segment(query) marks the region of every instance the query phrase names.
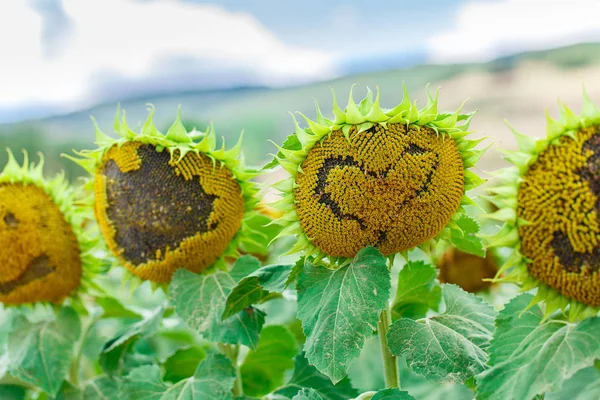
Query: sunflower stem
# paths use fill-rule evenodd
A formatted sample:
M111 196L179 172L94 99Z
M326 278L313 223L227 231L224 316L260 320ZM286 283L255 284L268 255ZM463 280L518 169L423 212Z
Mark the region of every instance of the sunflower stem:
M386 388L400 388L400 383L397 357L393 355L389 349L386 336L391 322L391 310L389 304L381 313L378 325L378 333L381 347L384 370L385 382Z

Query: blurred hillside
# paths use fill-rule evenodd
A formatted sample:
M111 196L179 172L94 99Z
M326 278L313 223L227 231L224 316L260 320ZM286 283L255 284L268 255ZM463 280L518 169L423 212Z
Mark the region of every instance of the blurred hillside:
M584 82L591 98L600 104L600 43L590 43L543 51L526 53L481 64L425 65L385 72L350 76L327 82L275 90L264 88L245 88L230 90L181 93L123 100L120 105L126 110L129 124L133 127L140 127L147 115L146 103L155 104L157 111L155 120L159 128L166 129L174 119L179 104L183 106L183 117L187 125L203 130L209 121L214 122L218 135L224 136L229 145L234 144L240 132L245 130L244 149L248 164L263 164L276 149L267 140L281 142L293 129L293 122L288 112L298 110L310 117L314 117L314 99L318 101L324 113L332 107L331 87L335 90L341 103L345 104L350 86L356 82L355 98L356 102L364 95L367 85L374 90L378 85L382 90L381 103L384 108L396 105L402 99L401 82L405 81L413 98L418 99L421 106L425 104L425 85L430 82L432 89L441 85L440 110L455 110L466 98L470 98L464 110L480 109L472 125L478 134L491 137L496 143L496 147L513 148L515 144L503 121L505 117L519 130L539 136L544 135L545 109L549 108L551 115L556 115L556 97L578 111L581 104L581 87ZM93 148L94 130L89 118L92 114L106 133L111 133L116 104L106 104L71 114L13 124L0 125L0 148L10 147L15 151L24 148L32 154L41 150L46 156L48 172L64 168L72 178L83 174L83 170L68 160L59 157L72 149ZM492 148L482 162L480 169L490 171L503 165L500 153ZM7 155L0 151L0 165L4 164Z

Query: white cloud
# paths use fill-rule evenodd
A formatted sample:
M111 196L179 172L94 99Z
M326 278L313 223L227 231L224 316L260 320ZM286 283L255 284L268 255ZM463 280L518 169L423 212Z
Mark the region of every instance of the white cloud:
M600 39L600 0L496 0L494 1L469 1L458 12L452 28L435 35L428 40L432 61L439 62L483 61L508 53L563 45Z
M192 4L174 0L143 2L132 0L63 0L64 9L72 22L67 40L60 44L61 48L50 59L42 47L42 19L25 0L17 1L0 1L0 107L26 105L36 102L58 104L69 107L84 106L90 99L92 88L101 76L117 76L121 79L141 80L163 75L165 71L157 71L158 66L169 65L172 74L178 70L168 60L192 60L201 64L221 67L214 70L218 76L220 68L243 71L255 81L249 83L272 85L330 77L333 73L333 60L326 54L308 49L287 46L250 15L229 12L217 6ZM181 70L189 74L189 67L182 65Z

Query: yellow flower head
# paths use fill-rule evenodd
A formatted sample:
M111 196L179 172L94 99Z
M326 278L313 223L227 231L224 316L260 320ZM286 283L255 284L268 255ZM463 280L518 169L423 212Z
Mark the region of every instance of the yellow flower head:
M121 138L115 139L106 136L96 125L97 150L84 152L85 159L78 161L94 176L95 214L109 248L124 266L139 278L166 283L178 267L199 272L223 259L224 255L235 254L240 240L250 240L244 221L245 214L253 209L255 189L248 179L254 175L245 169L240 155L241 141L232 149L216 148L216 136L212 127L206 132L193 131L187 132L179 116L166 134L160 133L151 121L155 110L151 109L148 119L139 134L128 127L124 114L118 113L114 129Z
M30 164L26 152L22 167L18 164L10 150L8 150L8 161L0 175L0 303L14 305L43 302L61 303L66 297L78 293L82 286L87 287L99 267L99 262L93 255L96 242L84 230L84 225L93 218L85 209L76 203L75 193L69 186L61 173L51 180L45 180L43 176L43 159L41 155L38 165Z
M519 145L519 151L507 152L507 159L516 166L503 170L498 174L503 183L491 189L492 199L499 208L491 217L504 222L504 227L489 239L489 246L510 246L516 249L500 272L509 272L500 280L521 283L525 290L538 287L538 292L534 302L545 300L547 316L558 309L569 309L571 318L576 319L598 310L600 304L600 112L584 93L584 104L581 116L577 115L564 104L559 103L561 114L557 122L548 117L547 138L537 139L521 134L513 129Z
M281 234L299 234L299 241L292 251L306 250L308 255L343 259L353 257L362 248L375 245L385 256L407 251L417 246L427 248L431 239L448 237L449 231L464 213L462 205L470 202L465 192L481 183L481 179L468 170L482 154L483 150L473 150L478 142L465 139L472 114L440 114L437 110L437 92L434 99L428 94L428 105L420 110L412 103L404 86L404 101L393 109L381 109L379 102L379 91L373 102L371 91L358 105L354 102L351 89L347 107L341 111L334 96L333 120L326 119L317 107L317 121L305 118L309 128L301 129L296 122L296 131L279 150L275 160L290 173L290 177L276 185L284 197L277 205L285 214L280 220L287 226Z

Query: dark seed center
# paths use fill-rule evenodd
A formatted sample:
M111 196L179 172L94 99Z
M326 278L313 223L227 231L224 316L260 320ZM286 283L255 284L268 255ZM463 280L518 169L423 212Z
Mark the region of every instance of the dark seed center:
M134 171L123 173L112 159L105 163L104 174L106 178L106 191L108 203L107 214L116 231L115 241L123 251L122 256L136 265L157 259L156 254L159 249L164 256L167 249L175 250L182 241L195 235L216 229L218 224L208 222L213 209L213 203L219 196L207 194L202 187L198 178L187 180L181 175L177 175L174 167L169 164L171 156L168 151L158 152L150 145L142 145L136 150L141 162L140 168ZM197 155L188 152L187 157Z

